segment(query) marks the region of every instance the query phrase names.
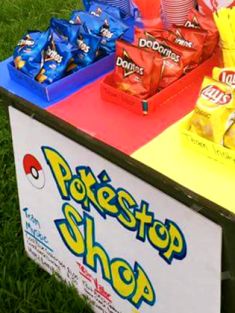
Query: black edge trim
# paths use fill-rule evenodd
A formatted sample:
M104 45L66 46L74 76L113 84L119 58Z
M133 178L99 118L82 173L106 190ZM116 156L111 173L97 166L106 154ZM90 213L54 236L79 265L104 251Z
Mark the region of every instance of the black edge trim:
M27 101L12 94L0 87L0 95L4 101L4 98L8 106L12 106L58 132L64 135L75 142L82 145L101 156L129 172L142 180L158 189L196 211L218 223L221 218L225 218L235 222L235 215L224 208L193 192L162 174L154 170L140 162L89 135L66 122L56 117L50 113Z

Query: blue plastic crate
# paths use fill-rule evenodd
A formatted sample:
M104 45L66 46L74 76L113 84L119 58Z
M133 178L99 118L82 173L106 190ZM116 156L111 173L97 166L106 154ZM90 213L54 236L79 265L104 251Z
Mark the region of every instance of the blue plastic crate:
M43 84L40 83L15 68L13 62L8 63L8 67L10 78L22 86L32 91L44 100L49 101L53 101L67 96L94 81L103 75L107 73L113 69L115 65L115 53L113 53L100 59L84 68L53 83L49 85ZM138 10L133 6L129 0L113 0L101 1L97 0L94 2L110 4L118 6L121 10L123 18L124 23L128 25L129 28L122 38L123 39L129 42L132 42L134 38L134 30L136 23L136 19L138 15ZM84 0L85 9L88 9L90 1Z
M29 89L42 98L47 101L52 101L60 98L64 96L65 97L72 93L76 91L100 77L113 69L115 64L115 54L110 55L105 57L88 66L83 68L78 71L59 80L49 85L40 83L15 68L13 62L8 62L8 68L11 79L28 89Z

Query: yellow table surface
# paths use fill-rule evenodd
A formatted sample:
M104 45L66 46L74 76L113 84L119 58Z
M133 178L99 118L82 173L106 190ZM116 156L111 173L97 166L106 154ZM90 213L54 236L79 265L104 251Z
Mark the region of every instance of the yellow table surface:
M201 153L198 152L183 145L180 136L180 127L181 120L169 128L160 135L143 147L135 152L132 157L175 181L183 186L223 207L229 211L235 214L235 167L234 169L209 158Z

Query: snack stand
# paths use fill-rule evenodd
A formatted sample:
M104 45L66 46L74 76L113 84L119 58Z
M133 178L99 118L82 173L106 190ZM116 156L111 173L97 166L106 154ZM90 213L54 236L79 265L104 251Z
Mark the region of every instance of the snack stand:
M110 102L102 97L104 76L71 93L61 93L60 98L49 101L41 97L32 85L32 89L9 76L9 68L12 58L0 63L0 94L9 108L9 117L11 126L25 248L28 256L50 273L55 273L68 283L73 285L90 300L96 312L142 312L173 312L230 313L235 310L234 292L235 288L235 205L233 199L233 180L235 171L233 154L226 155L218 150L208 151L208 147L196 137L190 136L183 127L195 105L204 75L210 75L213 67L220 63L220 54L218 50L207 61L159 94L151 114L146 115L140 114L145 104L141 103L137 110L125 99L125 105Z

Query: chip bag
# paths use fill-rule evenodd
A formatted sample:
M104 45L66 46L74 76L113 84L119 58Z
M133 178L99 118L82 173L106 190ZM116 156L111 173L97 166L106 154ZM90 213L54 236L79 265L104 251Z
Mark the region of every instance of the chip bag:
M104 4L104 3L91 2L90 8L89 9L89 13L98 17L105 18L105 13L107 13L112 16L118 19L121 19L121 13L119 8L114 6Z
M128 26L127 26L123 23L120 21L116 20L112 17L111 16L108 18L106 18L103 26L101 30L100 35L102 39L101 42L101 46L107 53L111 53L115 51L116 45L116 41L128 30Z
M83 32L81 31L77 39L72 42L73 46L72 52L73 56L74 63L79 65L86 66L94 62L98 54L98 51L100 46L101 38L97 36Z
M103 17L91 15L87 12L79 11L74 11L71 18L71 22L76 23L81 23L87 32L100 36L102 38L101 42L101 46L108 54L115 51L116 40L117 40L128 30L128 26L123 23L119 20L115 18L107 13L103 13Z
M139 48L148 49L154 52L162 57L163 61L163 71L161 80L158 88L164 88L166 87L178 79L184 74L196 66L199 62L200 56L196 50L187 48L173 43L163 38L157 38L148 32L141 30L136 31L135 43Z
M176 37L176 36L172 31L163 29L147 29L145 28L144 30L140 28L135 28L135 39L134 44L137 45L138 45L138 41L140 36L144 37L144 34L146 34L150 35L155 38L159 38L166 39L172 41L174 36L175 39Z
M128 30L128 26L123 23L120 19L114 17L106 12L104 12L100 15L94 15L96 16L103 21L103 26L101 30L99 35L100 35L102 39L101 42L101 47L108 53L114 52L115 50L116 41ZM90 11L91 14L94 14L94 11Z
M213 79L217 80L226 84L229 85L235 89L235 68L221 68L215 67L213 70Z
M152 52L147 51L126 43L122 41L118 41L116 49L116 64L114 72L113 79L115 86L123 91L128 93L141 99L146 99L156 93L161 76L162 60L158 57Z
M80 31L84 30L83 29L82 25L74 24L69 23L67 20L62 19L52 18L50 22L50 26L53 31L63 40L70 42L70 43L75 41L78 38Z
M174 33L175 37L171 36L169 36L169 40L173 41L175 43L188 48L192 48L198 51L199 56L201 61L203 50L204 45L207 37L207 33L205 30L193 28L188 28L183 26L179 26L173 25L172 30L173 34Z
M42 32L36 31L27 33L18 43L14 51L13 56L15 67L34 79L39 72L43 65L44 61L43 57L44 51L48 45L51 37L51 31L47 30L46 32Z
M44 64L41 70L37 76L36 75L36 80L41 83L51 84L52 83L62 78L65 74L68 65L72 57L72 55L71 51L66 42L56 41L52 38L51 41L44 53Z
M95 16L89 14L89 12L81 11L73 11L69 22L72 24L81 25L82 25L87 32L90 33L97 35L99 35L103 26L104 22L105 21Z
M218 144L223 144L223 138L225 133L232 124L234 119L235 105L235 91L229 86L220 82L214 80L208 77L205 77L203 82L198 100L190 122L190 130L198 135L214 142Z
M206 31L207 31L207 37L204 44L203 49L202 59L203 61L209 58L213 53L218 43L219 39L219 34L217 28L213 19L211 16L206 16L200 13L195 9L193 7L189 13L187 20L184 26L190 28L202 29Z

